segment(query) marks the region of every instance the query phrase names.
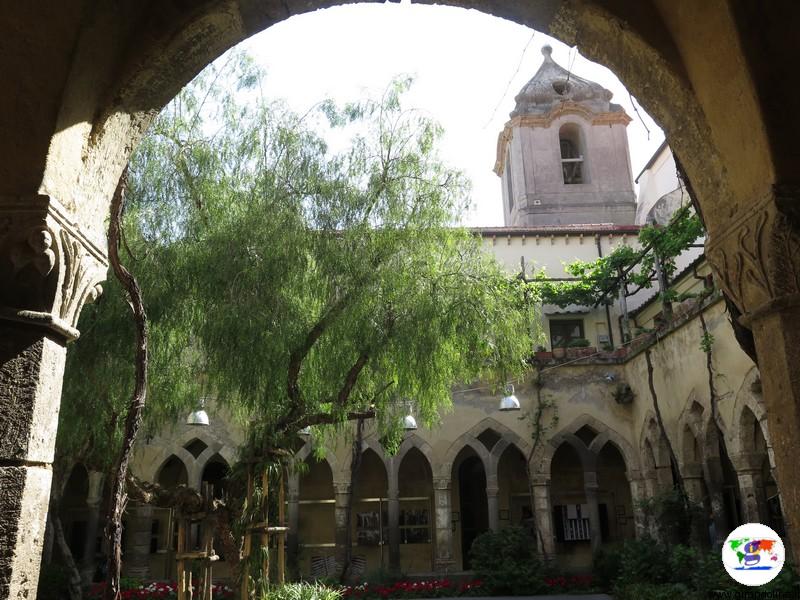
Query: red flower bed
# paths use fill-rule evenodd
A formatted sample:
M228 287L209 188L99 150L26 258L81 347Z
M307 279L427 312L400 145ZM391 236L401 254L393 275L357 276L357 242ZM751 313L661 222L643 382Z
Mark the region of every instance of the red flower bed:
M449 597L468 595L474 595L481 585L481 580L474 580L460 583L445 579L422 581L402 581L391 584L364 584L342 588L342 596L344 600L374 600L403 599Z
M150 582L121 590L121 600L171 600L177 598L177 582ZM212 596L214 600L228 600L234 598L234 591L231 587L221 584L215 584L212 588ZM88 600L102 600L106 586L105 582L92 584L88 596ZM199 591L199 581L195 580L191 583L196 591Z

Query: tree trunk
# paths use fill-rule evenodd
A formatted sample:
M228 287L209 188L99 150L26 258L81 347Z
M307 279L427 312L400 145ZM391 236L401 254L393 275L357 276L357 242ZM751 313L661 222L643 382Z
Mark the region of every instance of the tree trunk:
M136 329L135 384L127 414L122 447L113 472L111 495L106 530L109 543L108 576L105 598L118 600L120 596L122 517L127 501L125 484L128 468L138 430L141 424L146 397L148 353L147 348L147 319L138 282L120 262L119 251L121 220L124 207L124 193L127 175L127 167L121 177L112 201L108 236L109 258L115 274L127 293Z
M343 561L340 578L340 583L346 583L351 574L352 558L352 505L358 470L360 466L362 458L362 450L364 419L360 417L357 422L356 438L353 444L353 451L351 463L351 473L350 484L347 499ZM379 527L382 527L382 515L379 515Z

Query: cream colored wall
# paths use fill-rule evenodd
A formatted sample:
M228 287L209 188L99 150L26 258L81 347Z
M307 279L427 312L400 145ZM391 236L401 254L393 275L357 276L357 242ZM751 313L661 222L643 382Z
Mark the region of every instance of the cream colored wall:
M664 146L658 154L650 168L642 172L638 180L639 186L639 192L637 200L637 211L636 224L644 224L648 213L653 208L657 201L665 195L679 188L676 166L673 155L668 146Z
M702 328L698 318L694 318L661 339L651 350L654 373L654 384L667 433L682 462L680 454L684 425L689 419L688 410L694 400L702 406L703 431L711 415L709 380L705 354L701 349ZM753 392L750 385L757 377L757 369L735 340L723 302L718 298L704 312L709 332L713 335L712 360L720 421L728 451L735 465L738 457L744 450L741 436L740 419L745 406L749 407L766 427L763 403L760 394ZM624 373L635 394L632 410L633 425L631 433L638 449L643 439L646 423L654 413L652 400L648 385L646 359L642 352L625 363Z
M598 241L603 257L620 246L626 245L636 249L640 248L636 234L614 233L593 233L588 230L584 233L549 235L527 235L517 232L510 232L506 235L484 235L482 243L485 250L493 255L508 272L513 274L521 272L521 260L523 258L528 276L543 269L550 278L572 277L565 269L565 265L577 260L592 261L599 257ZM608 330L605 308L571 307L564 309L553 306L545 306L543 324L545 338L540 342L545 348L550 348L548 318L583 319L585 335L592 346L601 347L598 336ZM620 309L616 301L609 307L614 340L618 345L622 338L619 327ZM628 310L635 310L651 293L645 291L628 298Z

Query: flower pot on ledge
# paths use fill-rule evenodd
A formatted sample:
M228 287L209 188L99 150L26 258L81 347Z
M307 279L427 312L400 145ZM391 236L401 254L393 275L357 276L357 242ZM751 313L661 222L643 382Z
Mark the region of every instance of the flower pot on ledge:
M553 358L558 359L562 359L565 357L566 353L566 348L562 347L554 347L552 350L552 354Z
M553 357L553 352L549 351L537 351L535 354L535 358L540 361L551 360Z

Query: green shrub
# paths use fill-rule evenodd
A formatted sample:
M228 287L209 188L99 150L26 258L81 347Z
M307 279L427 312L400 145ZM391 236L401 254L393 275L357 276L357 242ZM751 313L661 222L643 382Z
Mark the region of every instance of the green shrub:
M620 554L620 567L619 576L615 582L616 586L625 586L636 583L648 583L659 584L672 582L669 560L670 554L665 546L652 538L645 537L638 540L631 540L625 543Z
M800 593L800 579L796 574L794 566L786 562L781 571L775 579L761 588L760 589L764 591L779 592L793 592L796 594Z
M272 587L268 593L262 596L262 600L338 600L342 597L339 589L330 587L317 583L300 582L302 583L288 583L281 586Z
M613 587L614 583L620 575L622 566L622 554L623 546L609 544L598 549L594 556L593 563L593 574L595 583L600 589L609 590Z
M588 339L582 338L575 338L570 341L567 345L567 347L575 348L576 347L589 347L590 343Z
M471 550L472 565L477 577L482 581L481 592L488 595L530 595L545 591L543 565L536 553L537 544L535 540L525 529L518 527L510 527L497 532L487 532L477 537L473 543Z

